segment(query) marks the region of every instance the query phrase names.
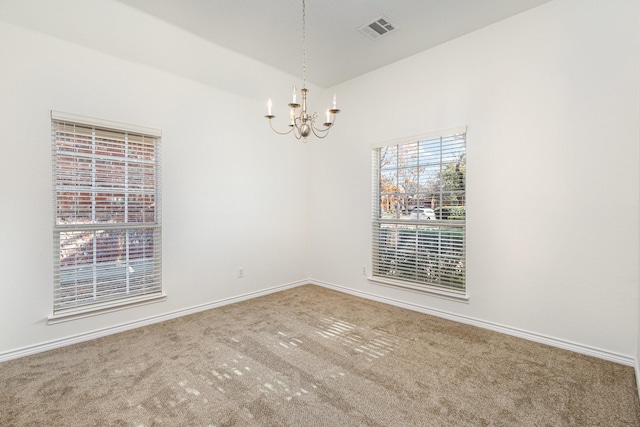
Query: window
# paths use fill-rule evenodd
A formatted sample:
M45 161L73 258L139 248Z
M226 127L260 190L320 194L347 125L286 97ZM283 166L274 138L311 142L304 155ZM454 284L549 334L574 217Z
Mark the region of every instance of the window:
M53 318L147 300L161 296L160 146L160 131L109 122L56 112L52 112L52 134L54 198L54 289Z
M466 296L465 273L465 245L466 201L465 193L466 157L466 128L436 134L377 146L373 151L373 186L374 190L372 224L372 280L423 290L455 296Z

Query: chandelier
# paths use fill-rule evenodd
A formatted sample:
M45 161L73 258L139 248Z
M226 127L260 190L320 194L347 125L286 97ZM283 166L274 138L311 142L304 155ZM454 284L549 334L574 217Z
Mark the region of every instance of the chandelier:
M336 96L334 94L332 107L326 110L326 121L320 126L315 125L318 118L318 113L309 114L307 111L307 95L309 91L306 87L306 11L305 0L302 0L302 64L303 86L300 90L301 100L299 104L297 96L298 92L294 84L292 94L292 101L288 104L289 110L289 130L284 132L280 132L273 127L272 119L276 118L272 113L272 102L270 97L267 104L267 115L264 116L269 120L270 128L278 134L285 135L293 132L296 139L302 139L305 143L307 137L312 133L319 138L323 138L327 136L329 131L333 126L335 122L336 116L340 111L336 105Z

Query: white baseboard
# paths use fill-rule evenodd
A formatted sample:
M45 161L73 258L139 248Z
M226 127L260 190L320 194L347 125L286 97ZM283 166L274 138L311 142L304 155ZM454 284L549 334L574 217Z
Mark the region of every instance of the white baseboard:
M150 317L135 321L112 326L102 329L84 333L61 339L54 340L5 352L0 353L0 362L27 356L62 347L87 341L117 333L161 322L207 310L266 295L310 283L310 280L302 280L266 289L216 301L211 302Z
M478 327L491 330L513 336L582 354L591 356L629 366L635 366L636 372L636 379L640 379L640 369L637 364L635 358L601 349L556 338L474 318L436 309L431 308L369 293L355 290L326 282L310 279L309 283L364 298L435 316Z
M306 279L274 287L229 298L211 302L139 320L59 339L0 353L0 362L18 358L86 341L188 315L207 310L289 289L306 284L313 284L356 296L463 323L495 331L560 348L626 365L635 367L637 383L640 383L640 367L635 358L600 349L510 327L448 312L355 290L330 283L311 279Z
M634 366L635 366L635 371L636 385L638 389L638 394L640 398L640 369L639 360L636 358Z

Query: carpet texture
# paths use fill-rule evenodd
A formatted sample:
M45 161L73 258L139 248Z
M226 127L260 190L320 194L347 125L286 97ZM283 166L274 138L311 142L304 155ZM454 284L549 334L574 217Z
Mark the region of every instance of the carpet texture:
M640 426L640 409L633 368L379 303L308 285L142 328L0 364L0 426L474 426Z

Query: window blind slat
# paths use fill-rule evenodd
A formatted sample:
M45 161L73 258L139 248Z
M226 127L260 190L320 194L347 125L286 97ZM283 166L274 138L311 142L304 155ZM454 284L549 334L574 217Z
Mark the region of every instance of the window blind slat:
M84 118L77 123L66 121L52 114L53 175L54 189L54 315L95 307L103 307L105 303L121 300L125 303L133 298L161 292L160 158L160 144L159 131L150 136L128 131L129 126L119 132L118 124L102 121L92 126L90 119Z
M416 285L462 293L466 290L465 252L466 204L466 129L462 133L436 135L377 146L373 151L372 264L372 277L410 284L413 289Z

